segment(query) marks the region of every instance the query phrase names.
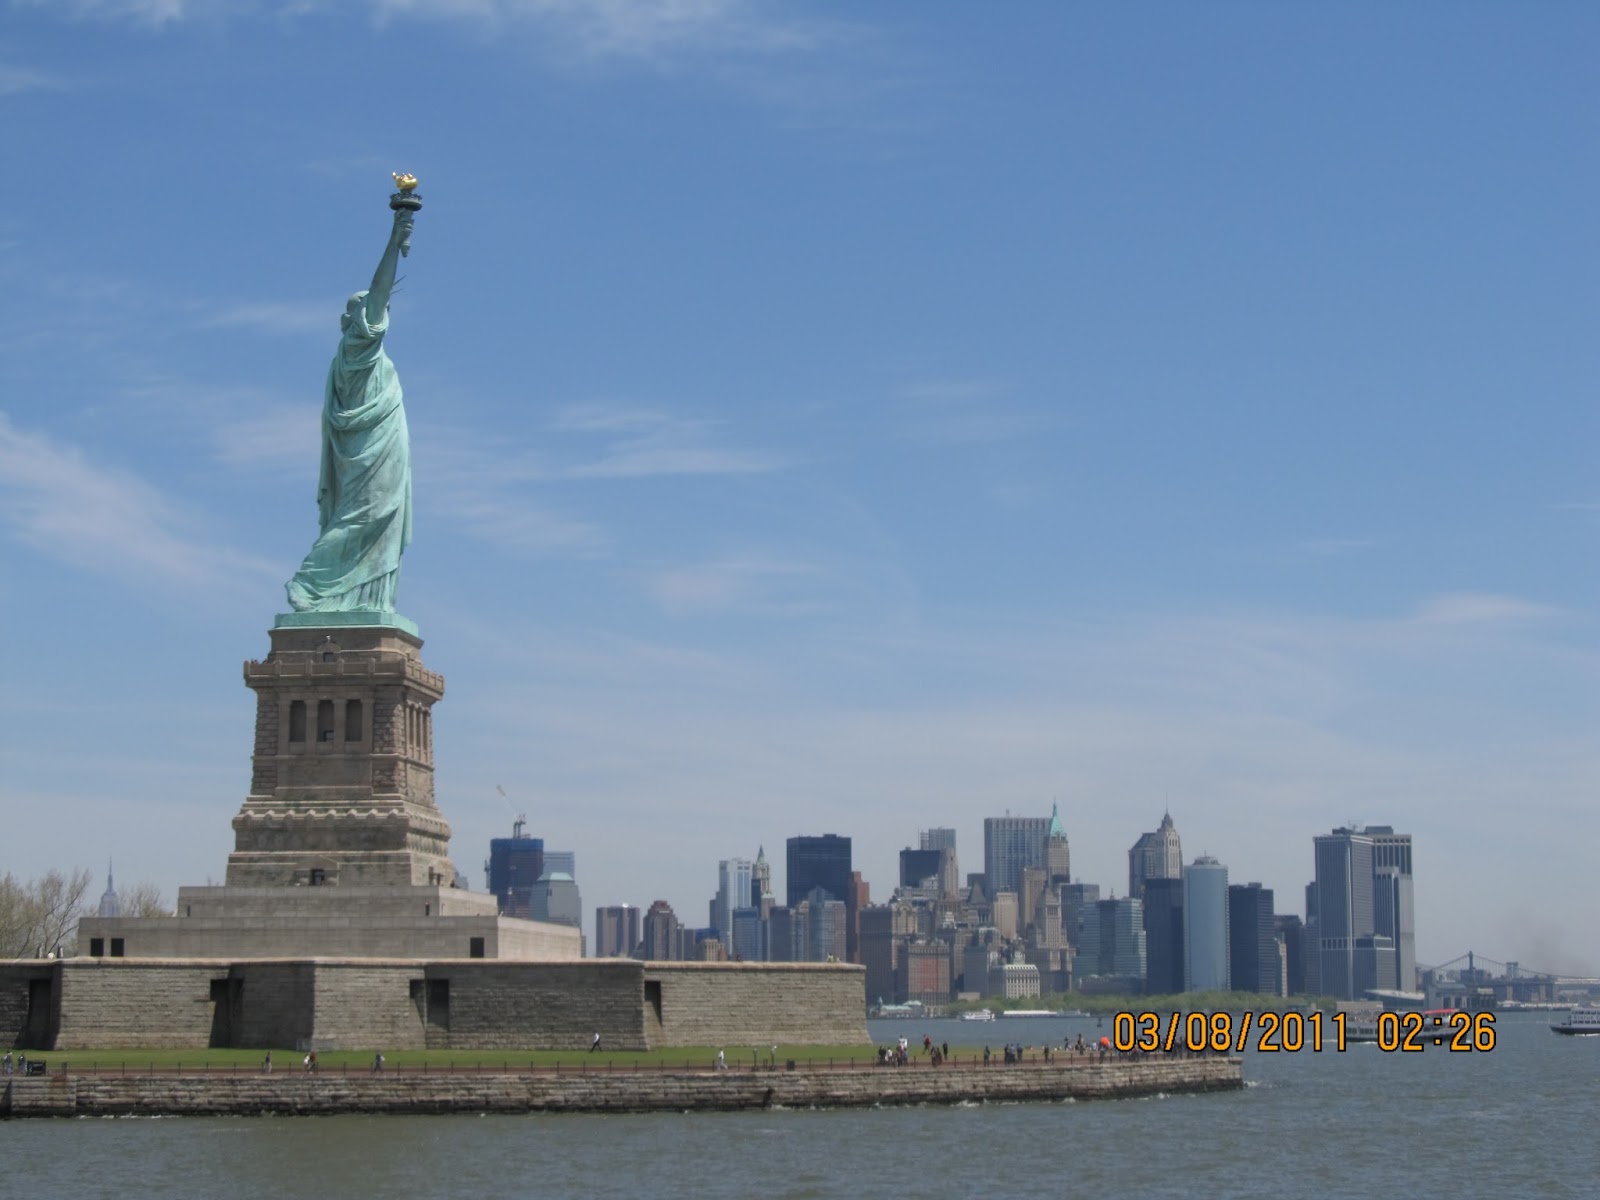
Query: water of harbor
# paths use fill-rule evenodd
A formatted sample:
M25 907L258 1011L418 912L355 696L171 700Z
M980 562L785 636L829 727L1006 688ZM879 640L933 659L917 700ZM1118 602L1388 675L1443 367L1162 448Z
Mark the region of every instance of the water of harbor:
M1245 1054L1246 1089L1239 1093L1053 1104L647 1116L391 1117L35 1120L0 1123L0 1195L251 1200L289 1196L433 1198L475 1196L764 1198L1085 1196L1090 1197L1422 1197L1600 1197L1600 1039L1554 1036L1545 1014L1501 1014L1492 1053L1385 1053L1368 1044L1339 1053ZM888 1045L901 1035L959 1046L1052 1043L1111 1032L1090 1018L1022 1018L991 1022L869 1021L874 1040Z

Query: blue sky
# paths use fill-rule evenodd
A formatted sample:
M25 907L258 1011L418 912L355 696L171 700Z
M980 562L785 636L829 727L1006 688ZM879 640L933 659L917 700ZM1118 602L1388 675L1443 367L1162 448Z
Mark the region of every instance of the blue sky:
M389 336L412 426L417 528L398 595L450 689L435 718L440 800L471 878L516 809L551 846L576 849L585 905L665 900L699 923L722 859L802 833L847 833L878 899L919 827L955 826L963 870L982 870L981 818L1062 808L1077 876L1122 892L1128 846L1170 806L1189 857L1209 852L1299 912L1315 834L1354 818L1415 836L1419 959L1437 963L1469 950L1538 967L1600 972L1590 875L1596 830L1600 440L1595 399L1600 144L1591 114L1600 17L1589 5L785 5L729 0L0 0L0 621L1 870L104 864L168 888L220 878L248 776L253 698L240 682L314 533L318 404L344 298L367 282L387 232L389 170L416 171L424 200Z

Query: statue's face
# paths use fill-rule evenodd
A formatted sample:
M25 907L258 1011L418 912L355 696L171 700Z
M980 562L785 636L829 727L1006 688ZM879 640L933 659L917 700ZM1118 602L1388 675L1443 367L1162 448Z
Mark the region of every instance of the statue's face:
M356 314L364 302L367 292L361 291L354 294L348 299L345 312L340 318L341 331L348 330Z

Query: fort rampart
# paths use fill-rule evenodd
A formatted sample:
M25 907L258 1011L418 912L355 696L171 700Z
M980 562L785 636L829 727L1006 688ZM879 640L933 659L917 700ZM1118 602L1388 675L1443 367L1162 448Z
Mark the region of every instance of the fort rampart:
M222 1048L542 1050L585 1049L597 1031L610 1049L643 1051L675 1045L866 1044L864 969L842 964L647 963L624 958L537 963L489 959L152 959L77 958L0 962L0 1045L59 1051L81 1048Z

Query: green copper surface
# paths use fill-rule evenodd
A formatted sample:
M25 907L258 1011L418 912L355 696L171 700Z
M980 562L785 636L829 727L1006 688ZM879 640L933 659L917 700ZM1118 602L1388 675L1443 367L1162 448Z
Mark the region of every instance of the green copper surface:
M412 513L409 438L398 375L383 346L397 260L411 230L415 213L403 209L395 211L392 232L369 289L351 296L341 320L342 336L326 377L322 421L322 446L318 496L320 534L286 589L290 606L298 613L393 612L401 555L412 538Z
M371 627L394 628L420 637L419 629L412 620L393 612L346 610L342 611L321 611L280 614L275 617L273 628Z

